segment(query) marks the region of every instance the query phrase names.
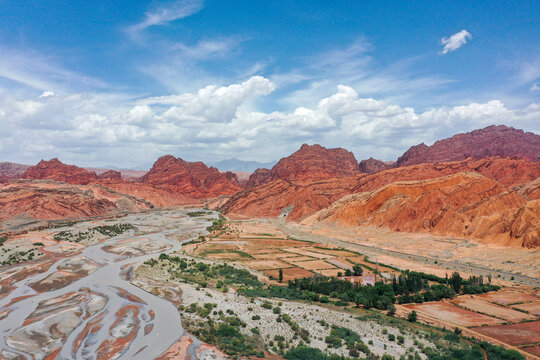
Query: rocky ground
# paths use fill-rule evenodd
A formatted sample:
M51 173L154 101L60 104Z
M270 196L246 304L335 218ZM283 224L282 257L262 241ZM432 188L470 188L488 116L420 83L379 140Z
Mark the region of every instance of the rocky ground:
M174 299L179 305L184 325L188 331L197 330L197 324L212 319L219 322L219 313L237 317L247 325L241 329L245 336L253 336L253 328L271 353L279 351L279 342L285 350L306 342L294 332L287 322L277 320L286 313L301 328L309 331L309 346L340 355L349 355L345 345L338 348L331 348L325 341L333 326L345 327L359 334L371 353L381 356L387 354L397 357L418 352L420 357L425 358L415 343L419 341L428 346L433 346L425 337L428 333L417 328L404 325L402 321L397 320L393 322L382 318L373 318L373 313L368 313L358 309L342 308L334 306L322 306L305 302L274 299L251 298L239 295L231 288L224 292L211 287L203 288L195 284L180 282L172 277L168 271L169 267L163 263L155 266L143 265L136 269L133 281L136 285L144 287L151 291L158 291L158 287L168 287L170 292L158 292L161 296L178 297ZM210 313L205 316L189 311L190 306L204 307L204 304L214 304ZM389 340L389 333L396 337L403 336L403 343ZM173 254L189 261L191 257L180 254ZM209 264L216 263L212 261L202 261Z

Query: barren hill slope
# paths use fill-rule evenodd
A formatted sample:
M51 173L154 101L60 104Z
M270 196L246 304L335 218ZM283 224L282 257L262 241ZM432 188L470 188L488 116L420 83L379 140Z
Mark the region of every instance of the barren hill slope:
M427 232L439 235L456 236L505 245L535 248L540 245L540 200L529 198L515 188L509 189L493 180L476 173L459 173L434 179L390 183L376 190L345 196L328 208L321 211L304 220L302 224L311 224L322 223L327 225L364 226L368 225L388 228L394 231L419 232ZM535 188L539 187L540 183L536 182Z
M495 157L486 159L475 160L467 159L461 161L429 164L421 164L387 170L372 175L362 174L357 176L337 179L314 180L308 182L298 183L291 181L277 180L260 186L245 190L233 196L222 208L225 213L234 217L273 217L279 215L287 206L294 206L287 219L294 220L302 219L328 206L345 195L362 192L375 190L396 181L423 180L464 172L473 172L481 174L507 187L526 184L540 176L540 162L533 162L522 159L507 159Z

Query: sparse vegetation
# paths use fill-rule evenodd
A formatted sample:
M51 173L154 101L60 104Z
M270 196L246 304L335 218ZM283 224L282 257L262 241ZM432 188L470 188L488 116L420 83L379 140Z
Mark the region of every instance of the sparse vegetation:
M59 241L79 242L93 238L94 235L98 233L110 237L115 236L123 233L129 230L135 229L133 225L124 223L119 223L121 224L107 225L94 227L89 229L85 231L61 231L57 233L53 236L54 240Z
M186 214L190 217L199 217L207 215L211 215L213 213L209 211L195 211L193 212L189 212Z

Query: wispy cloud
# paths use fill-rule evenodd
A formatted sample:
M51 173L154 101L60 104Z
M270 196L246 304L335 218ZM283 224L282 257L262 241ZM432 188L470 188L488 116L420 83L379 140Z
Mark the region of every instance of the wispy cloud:
M152 11L147 12L145 19L138 23L129 27L128 29L128 33L135 37L142 31L151 26L165 25L172 21L188 17L198 12L203 8L204 2L201 0L180 0L171 4L163 5Z
M540 91L540 83L534 83L530 88L531 91Z
M42 91L59 90L72 88L74 84L87 87L105 87L106 85L101 81L65 68L61 65L59 60L44 56L33 51L22 51L0 46L0 77L22 85Z
M454 51L466 44L468 39L472 39L472 35L468 31L464 29L459 32L452 35L448 38L444 37L441 40L441 44L445 46L439 54L446 54L450 52Z
M215 56L221 56L226 54L236 47L238 43L237 39L231 38L220 38L218 39L203 40L192 46L181 43L176 43L171 47L171 51L180 51L183 57L188 57L194 59L204 59Z

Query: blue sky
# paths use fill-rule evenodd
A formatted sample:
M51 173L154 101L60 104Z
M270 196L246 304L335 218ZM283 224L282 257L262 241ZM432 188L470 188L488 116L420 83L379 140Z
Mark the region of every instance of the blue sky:
M289 154L305 142L331 147L342 146L354 152L358 160L372 156L386 160L394 159L413 144L433 142L441 138L493 124L504 124L540 134L540 3L536 1L446 2L344 1L78 1L0 1L0 125L4 130L0 135L0 161L36 162L42 158L57 157L64 161L88 166L147 167L160 155L168 153L190 160L214 161L234 157L246 160L270 161Z

